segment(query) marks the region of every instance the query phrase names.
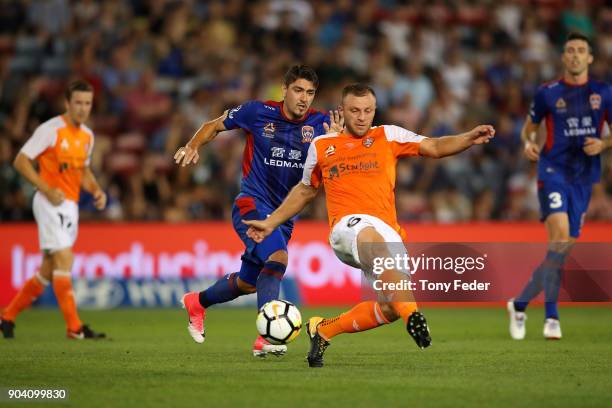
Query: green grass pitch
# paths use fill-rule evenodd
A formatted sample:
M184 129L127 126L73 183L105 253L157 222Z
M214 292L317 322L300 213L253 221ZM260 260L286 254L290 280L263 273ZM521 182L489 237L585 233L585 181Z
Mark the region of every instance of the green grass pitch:
M308 346L305 330L290 347L288 354L280 358L255 359L250 353L255 334L253 309L211 308L207 322L207 340L203 345L194 344L186 330L186 314L183 310L137 309L82 312L82 317L96 329L106 331L111 338L103 341L69 341L64 336L63 322L57 309L28 310L17 320L16 337L13 341L0 341L0 388L44 387L69 389L69 403L18 403L13 406L144 407L190 407L253 406L278 407L372 407L376 406L435 407L490 406L535 407L609 407L612 400L612 307L565 307L561 309L564 340L546 342L542 336L543 312L541 308L530 309L527 324L527 339L520 342L509 339L505 310L493 308L424 308L432 332L433 344L428 350L418 350L400 322L363 333L342 335L334 339L326 354L325 367L311 370L304 361ZM302 308L304 318L317 314L332 316L340 310ZM0 401L0 408L12 404Z

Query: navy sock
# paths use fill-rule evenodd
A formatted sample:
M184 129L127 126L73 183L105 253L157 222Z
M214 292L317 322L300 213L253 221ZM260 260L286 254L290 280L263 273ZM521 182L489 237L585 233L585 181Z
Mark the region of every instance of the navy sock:
M545 310L546 318L551 318L559 320L559 316L558 311L557 302L545 302Z
M258 278L256 284L258 309L270 301L278 299L280 291L280 284L286 269L286 265L273 261L269 261L264 264L264 266Z
M550 292L546 297L546 302L553 298L555 303L558 296L560 281L560 268L564 261L566 254L549 250L544 261L538 267L533 273L529 281L521 293L514 302L514 306L517 311L525 311L529 302L538 295L543 288ZM559 279L554 278L559 274ZM556 288L556 295L555 292L555 286Z
M539 294L543 286L542 282L543 278L543 269L541 263L532 274L530 279L519 296L518 296L514 302L514 307L516 311L525 311L527 307L529 302Z
M237 286L236 281L239 273L232 273L226 275L220 279L214 284L205 290L199 293L199 302L205 309L215 304L228 302L244 294Z
M562 270L562 266L565 260L566 253L553 253L554 254L550 259L550 264L546 271L543 282L545 298L545 308L546 318L550 318L559 319L557 304L561 284Z

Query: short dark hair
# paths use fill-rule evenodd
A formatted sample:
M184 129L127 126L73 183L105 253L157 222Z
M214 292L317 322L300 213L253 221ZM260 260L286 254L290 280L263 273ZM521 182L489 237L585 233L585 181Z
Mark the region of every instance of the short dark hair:
M376 95L373 89L369 86L365 84L361 83L354 83L345 86L342 91L342 101L348 95L361 96L365 96L368 94L370 94L376 98Z
M93 92L93 86L86 81L79 79L70 82L65 91L64 95L67 101L70 101L73 93L76 92Z
M299 79L304 79L311 82L317 89L319 85L319 80L317 75L315 71L311 68L305 65L294 65L287 71L284 77L283 83L287 87L294 82Z
M579 40L583 41L587 43L589 48L589 51L593 52L593 45L590 38L587 36L579 32L570 32L567 36L564 42L564 46L570 41L575 40Z

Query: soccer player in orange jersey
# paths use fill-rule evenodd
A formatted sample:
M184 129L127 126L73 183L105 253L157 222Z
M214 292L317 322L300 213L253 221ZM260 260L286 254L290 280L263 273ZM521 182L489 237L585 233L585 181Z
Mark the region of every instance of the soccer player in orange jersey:
M382 259L391 256L391 243L401 243L405 235L397 220L394 195L396 163L398 158L408 156L444 157L461 152L474 145L486 143L495 135L493 126L482 125L462 134L437 138L428 138L399 127L387 125L372 127L376 106L375 92L364 84L355 84L344 87L341 106L346 126L342 132L316 137L310 146L301 183L295 186L281 205L265 220L242 221L250 226L248 233L257 243L286 220L297 214L315 197L320 186L324 186L331 232L329 240L338 258L345 263L362 269L366 277L371 276L377 258ZM339 334L365 331L402 318L407 330L420 348L429 347L431 340L427 323L408 291L397 292L386 290L378 293L378 301L362 302L349 311L332 318L313 317L306 324L312 346L307 357L310 367L322 367L323 354L332 338ZM379 275L383 281L396 282L403 273L397 269L387 268Z
M93 97L93 88L86 82L78 80L70 83L65 93L65 114L55 117L40 125L15 158L14 165L21 175L33 184L37 189L33 199L33 211L38 227L39 241L43 256L39 271L29 279L1 314L0 329L6 339L14 337L15 319L21 311L30 306L33 301L41 295L47 285L52 282L55 295L66 322L68 338L77 339L105 337L104 333L97 333L82 323L79 317L72 287L71 272L73 261L72 247L76 239L78 224L78 203L81 186L93 195L95 207L100 210L105 208L107 199L89 166L94 140L93 132L84 124L91 112ZM38 161L38 173L33 165L32 160Z

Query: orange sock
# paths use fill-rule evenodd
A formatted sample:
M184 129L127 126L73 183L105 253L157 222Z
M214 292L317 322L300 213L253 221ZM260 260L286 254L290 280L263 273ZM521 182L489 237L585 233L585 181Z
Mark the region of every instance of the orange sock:
M366 301L358 304L352 309L336 317L323 320L320 324L318 330L319 334L327 340L341 333L351 333L364 331L389 323L385 318L381 311L380 307L376 301Z
M53 273L53 288L60 308L63 314L68 330L76 332L80 330L82 323L78 315L72 284L71 276L69 271L65 271L55 270Z
M391 302L391 306L398 315L406 322L412 313L417 310L417 306L416 302Z
M9 304L4 310L1 318L4 320L14 321L19 313L31 305L34 300L42 294L45 288L50 282L37 273L26 282Z

